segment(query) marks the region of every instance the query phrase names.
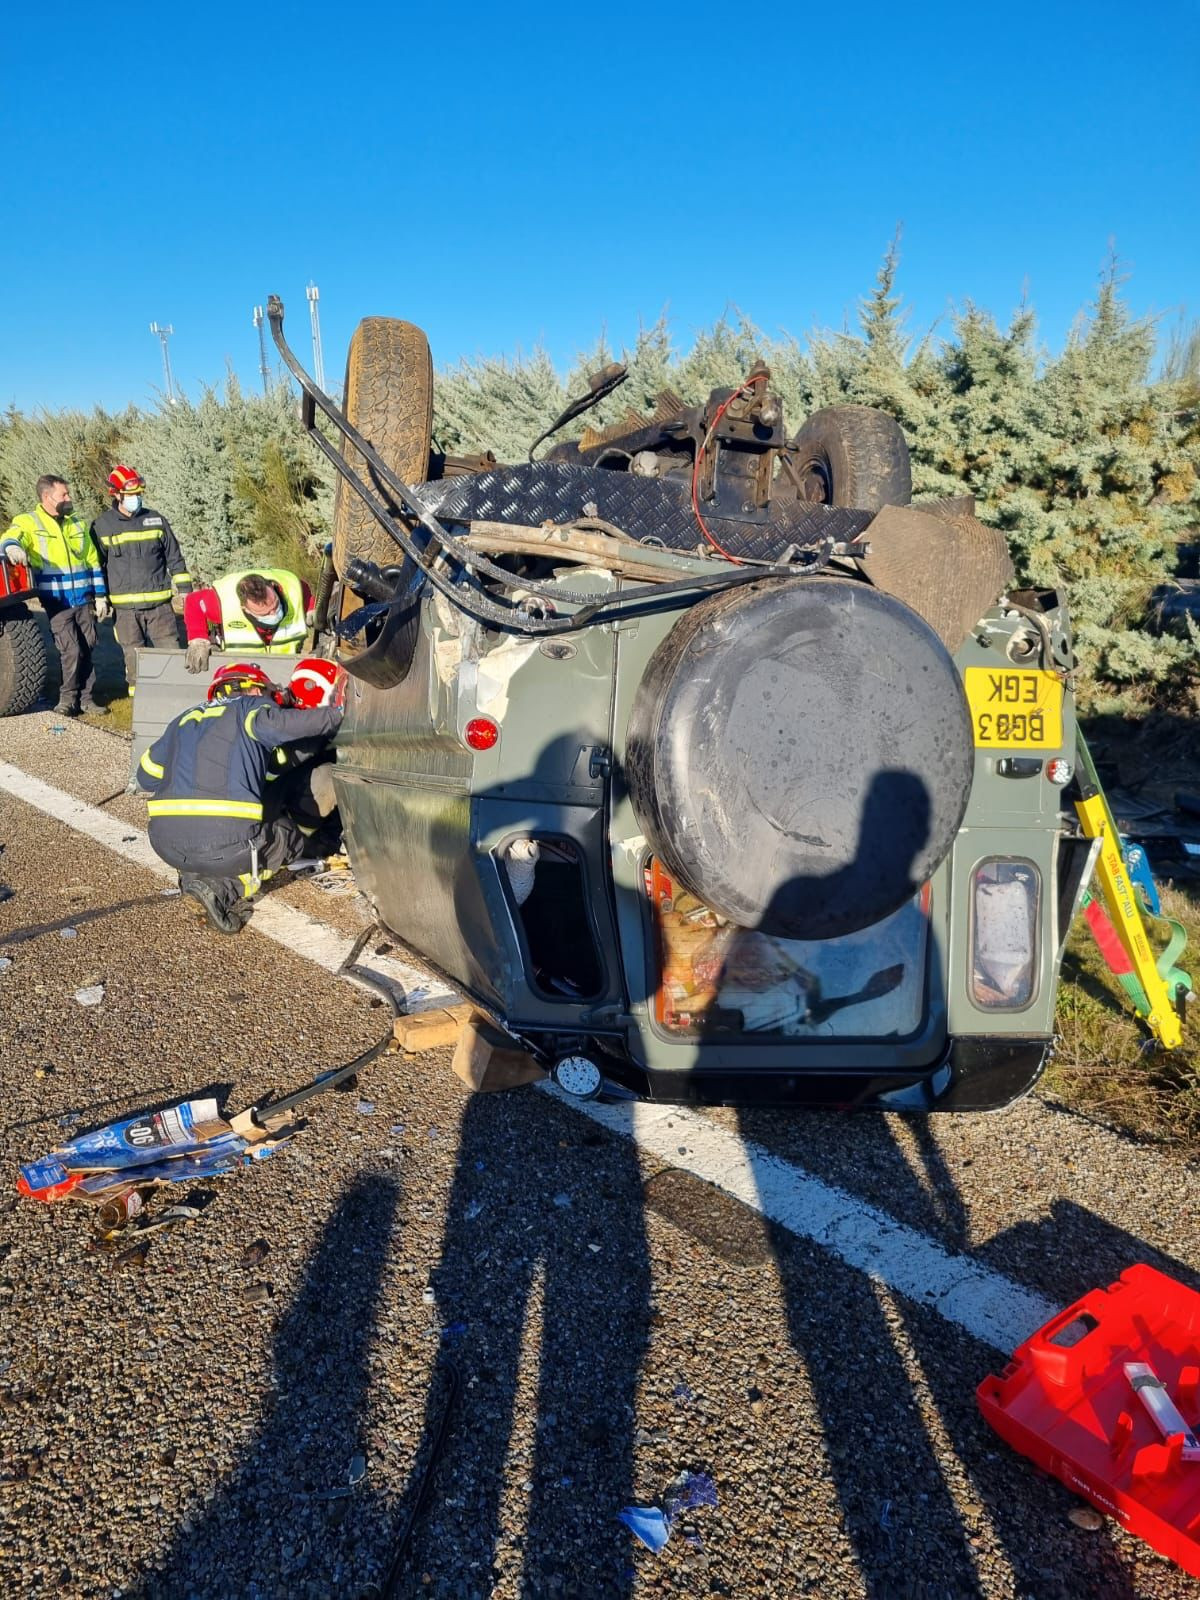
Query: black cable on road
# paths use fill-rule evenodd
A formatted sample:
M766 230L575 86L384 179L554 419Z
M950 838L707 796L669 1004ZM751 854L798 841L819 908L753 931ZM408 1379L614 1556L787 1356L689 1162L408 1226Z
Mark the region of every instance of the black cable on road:
M255 1121L266 1115L273 1117L293 1110L314 1096L332 1089L364 1068L384 1053L394 1038L394 1023L402 1012L393 987L359 968L353 974L353 981L375 992L389 1009L387 1032L374 1044L347 1063L321 1074L303 1087L282 1099L269 1101L254 1108ZM373 935L381 930L378 923L373 923L359 935L334 976L349 977L359 954Z

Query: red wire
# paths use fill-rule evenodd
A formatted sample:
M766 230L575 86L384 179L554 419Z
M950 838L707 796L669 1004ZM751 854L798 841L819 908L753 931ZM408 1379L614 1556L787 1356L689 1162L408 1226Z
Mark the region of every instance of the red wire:
M693 510L698 524L705 538L731 564L742 565L746 563L733 555L722 546L709 529L700 511L698 500L698 482L700 469L705 452L727 407L747 389L751 389L762 380L762 374L747 379L722 402L706 435L697 452L693 471L691 495Z

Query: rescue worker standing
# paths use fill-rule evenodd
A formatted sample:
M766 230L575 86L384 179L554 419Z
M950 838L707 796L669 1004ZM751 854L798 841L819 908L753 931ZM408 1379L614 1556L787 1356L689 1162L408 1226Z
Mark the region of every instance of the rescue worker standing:
M101 560L86 522L75 516L68 483L60 476L49 472L37 480L38 503L32 512L18 515L0 540L0 552L12 562L30 567L35 592L46 614L62 667L62 683L56 714L74 717L82 710L107 716L109 710L94 699L95 675L92 658L97 636L97 623L111 615Z
M115 631L124 655L127 684L132 695L136 678L136 651L139 646L179 649L180 640L174 605L182 610L182 597L191 593L192 583L180 546L166 517L143 505L144 480L128 466L117 465L106 480L113 496L112 505L92 524L91 532L105 571L108 595L115 612Z
M328 740L337 730L343 715L345 673L333 667L327 703L310 708L284 708L274 700L275 687L260 666L240 663L216 672L205 705L182 713L143 755L138 770L139 785L148 792L149 839L157 854L179 872L180 891L201 903L212 926L225 933L238 933L249 913L248 903L265 878L305 853L306 839L299 825L272 803L270 787L290 746Z
M313 617L313 599L309 585L292 573L279 568L228 574L210 587L193 592L184 602L184 617L187 635L187 670L194 673L206 671L214 639L218 649L238 653L299 654Z

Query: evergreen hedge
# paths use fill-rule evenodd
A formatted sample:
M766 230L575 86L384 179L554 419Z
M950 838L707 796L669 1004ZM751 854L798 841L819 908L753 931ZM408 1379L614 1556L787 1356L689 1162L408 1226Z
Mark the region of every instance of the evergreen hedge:
M629 381L575 429L652 411L658 391L669 386L690 404L741 380L756 360L766 359L792 428L817 408L846 401L879 406L897 417L911 445L915 496L973 494L982 519L1005 530L1021 577L1039 585L1064 584L1071 595L1086 697L1095 705L1130 706L1189 696L1200 679L1200 635L1193 629L1165 639L1147 631L1151 591L1177 571L1179 545L1200 536L1200 339L1175 335L1156 374L1156 326L1128 314L1114 265L1057 356L1038 348L1033 310L1023 305L1005 327L974 304L959 309L945 334L911 341L896 287L897 254L890 250L861 309L858 330L772 339L740 317L725 317L680 351L665 319L643 330L621 357L630 367ZM35 477L50 469L68 475L80 510L93 515L105 504L103 479L115 461L125 460L148 478L147 500L172 520L194 572L208 580L236 565L270 561L311 570L330 527L332 472L301 435L293 393L282 383L265 396L245 394L231 377L224 390L144 410L7 414L0 422L0 513L10 516L30 506ZM529 443L584 385L584 374L614 357L602 338L562 377L543 350L510 360L463 362L437 375L434 424L437 447L453 454L493 449L501 460L523 460Z

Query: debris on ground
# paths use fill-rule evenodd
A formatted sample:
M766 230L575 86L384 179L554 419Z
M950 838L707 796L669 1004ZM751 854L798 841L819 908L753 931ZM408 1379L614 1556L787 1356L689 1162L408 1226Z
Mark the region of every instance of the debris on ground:
M618 1514L618 1518L640 1542L657 1554L665 1547L677 1521L687 1512L708 1507L717 1507L718 1500L715 1482L707 1472L682 1471L664 1493L662 1507L625 1507ZM689 1543L700 1543L693 1535L689 1535Z
M139 1268L143 1267L149 1252L150 1245L148 1240L137 1240L121 1251L114 1257L113 1264L114 1270L124 1268Z
M680 1472L668 1489L665 1502L668 1515L674 1520L684 1511L717 1506L718 1500L714 1479L707 1472Z
M659 1553L667 1544L671 1531L670 1521L663 1510L657 1507L625 1507L618 1514L618 1518L640 1542L654 1553Z
M87 985L75 991L74 998L79 1005L86 1007L99 1005L105 997L105 988L103 984Z
M1089 1532L1099 1531L1103 1527L1104 1519L1101 1513L1092 1506L1083 1505L1073 1508L1068 1514L1068 1520L1076 1527Z
M67 1197L98 1203L129 1195L132 1190L225 1175L250 1162L267 1158L282 1144L295 1128L254 1127L245 1113L229 1122L219 1116L215 1098L187 1101L168 1108L116 1122L86 1133L21 1168L16 1185L22 1195L48 1203Z
M391 1039L397 1004L393 993L359 975L357 981L378 990L392 1010L388 1030L382 1039L342 1066L323 1071L294 1093L251 1107L227 1119L219 1113L215 1097L195 1099L112 1123L76 1138L37 1161L21 1167L17 1182L18 1193L47 1203L66 1197L94 1203L142 1188L228 1175L240 1168L270 1156L304 1126L297 1114L300 1106L317 1095L354 1080L359 1070L383 1054ZM375 928L368 928L359 936L340 970L348 971ZM75 997L85 1004L95 1003L80 990ZM101 999L104 991L99 975L93 975Z

